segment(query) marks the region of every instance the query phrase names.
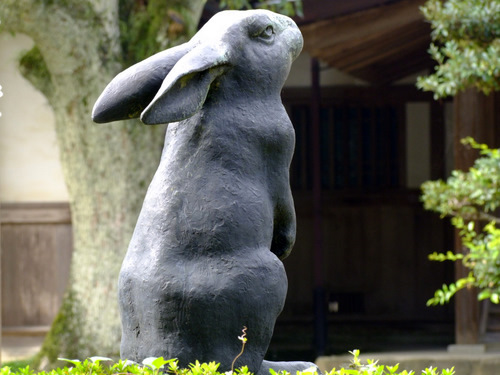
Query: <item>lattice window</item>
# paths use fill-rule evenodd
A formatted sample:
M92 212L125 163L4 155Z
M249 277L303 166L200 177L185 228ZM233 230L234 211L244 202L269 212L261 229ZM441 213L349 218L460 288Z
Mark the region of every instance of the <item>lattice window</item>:
M323 190L334 190L358 188L369 189L396 188L402 185L404 169L403 145L404 137L404 113L401 105L382 105L374 106L347 104L322 105L320 112L320 135L321 179ZM291 178L292 188L298 190L310 190L312 186L312 143L310 106L302 104L288 105L289 113L295 128L297 141L294 159L291 168Z

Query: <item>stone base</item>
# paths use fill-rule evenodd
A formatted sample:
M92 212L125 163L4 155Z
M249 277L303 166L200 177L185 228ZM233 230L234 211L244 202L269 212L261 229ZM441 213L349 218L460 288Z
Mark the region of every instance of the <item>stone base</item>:
M465 354L476 354L489 353L500 352L500 342L492 342L490 343L468 344L453 344L448 346L446 350L450 353Z
M440 370L455 367L455 375L498 375L500 372L500 356L498 352L477 352L482 348L469 348L468 352L465 347L454 349L465 350L460 352L450 352L446 350L436 351L393 352L389 353L375 353L361 354L360 359L365 364L367 359L378 360L381 365L391 365L399 364L399 371L405 370L409 371L412 370L417 374L421 374L424 369L432 366ZM352 355L322 356L315 361L321 371L330 371L334 368L347 367L352 359Z
M257 375L270 375L270 368L277 372L282 371L288 371L291 375L295 375L297 371L303 371L313 369L319 374L321 373L319 369L315 364L310 362L292 361L286 361L280 362L268 361L264 360L259 371L258 371Z

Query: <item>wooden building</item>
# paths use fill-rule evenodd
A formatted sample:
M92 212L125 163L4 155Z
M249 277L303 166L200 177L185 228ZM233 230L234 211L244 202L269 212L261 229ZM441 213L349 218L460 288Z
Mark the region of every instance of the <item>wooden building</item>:
M293 320L311 313L309 322L316 354L347 350L341 334L347 330L357 336L352 344L369 350L440 345L453 342L453 306L430 308L425 305L436 288L453 279L453 270L450 264L432 264L426 256L433 251L450 248L453 235L447 222L424 210L419 200L419 180L445 177L450 149L446 129L449 105L433 101L431 94L417 91L414 82L415 76L432 68L432 62L427 52L430 42L430 30L419 10L422 1L404 0L400 1L305 1L305 18L298 21L304 36L304 51L311 56L311 84L309 88L289 88L284 91L284 101L288 107L297 133L297 146L292 168L292 180L299 224L299 232L295 252L286 263L290 277L289 302L281 319L284 323L288 314ZM357 85L324 85L321 77L331 68L357 78ZM422 124L414 120L415 110L424 112ZM305 269L313 271L305 279ZM307 304L303 298L308 290Z
M295 249L285 262L289 281L289 291L285 308L277 323L275 335L270 350L270 359L295 351L313 358L318 354L351 350L356 347L365 350L443 346L454 342L473 343L479 340L479 312L475 299L458 300L456 312L453 304L441 307L427 307L426 302L441 285L452 281L455 273L453 265L429 262L427 254L453 247L454 235L450 225L433 213L424 211L419 198L419 184L426 180L446 177L453 167L467 165L458 161L457 137L480 134L479 129L489 129L489 133L478 138L492 145L498 138L494 131L500 120L497 98L483 98L471 91L456 99L455 111L451 101L435 102L430 94L415 89L415 77L433 68L427 51L430 41L430 28L419 11L422 0L304 0L304 18L297 19L305 40L304 53L292 70L292 76L283 92L283 100L295 126L297 143L290 174L299 225ZM66 203L3 203L1 207L2 271L2 311L4 331L48 325L58 306L67 274L63 270L69 262L71 250L70 214ZM48 302L45 306L38 297L42 283ZM208 1L206 18L218 8ZM51 265L40 276L39 264ZM308 78L301 83L295 80L299 76ZM477 112L481 120L467 115Z
M369 326L388 329L398 322L409 329L429 330L429 343L440 344L451 339L446 332L447 323L453 323L452 340L459 344L474 344L488 340L488 314L481 310L474 291L461 292L455 299L456 307L427 308L425 302L437 287L464 272L460 265L456 270L445 264L431 264L427 259L427 253L461 246L448 223L421 209L414 168L422 171L417 175L426 179L446 178L452 168L467 169L478 155L461 147L460 138L471 136L494 147L500 147L500 102L498 96L486 97L472 90L457 96L453 102L435 102L429 94L417 91L411 77L431 71L433 63L427 52L430 42L430 26L424 20L419 8L425 2L418 0L368 0L352 2L311 0L304 2L305 18L298 21L305 39L304 49L312 57L310 90L285 90L284 100L289 109L299 137L292 171L292 177L300 229L296 248L302 258L300 262L290 261L289 274L297 278L304 266L314 270L308 286L316 300L310 302L315 312L315 347L317 353L334 350L329 339L322 334L327 326L335 333L335 327L350 324L354 327L365 324L363 332L370 332ZM321 70L332 68L359 79L363 85L329 87L321 82ZM415 123L410 112L416 106L426 113L429 123L424 143L415 139L424 124ZM396 339L392 345L401 348L402 340ZM415 335L409 346L419 346ZM296 300L292 302L285 313L293 310ZM291 293L295 293L293 282L305 283L292 279Z

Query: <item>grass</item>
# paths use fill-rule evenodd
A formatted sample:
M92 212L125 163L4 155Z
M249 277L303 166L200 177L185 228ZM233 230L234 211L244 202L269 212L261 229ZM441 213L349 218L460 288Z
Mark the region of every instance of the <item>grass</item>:
M10 361L3 363L2 362L2 367L8 366L9 367L14 371L25 368L26 366L30 366L31 368L32 364L33 358L26 358L28 359L23 359Z

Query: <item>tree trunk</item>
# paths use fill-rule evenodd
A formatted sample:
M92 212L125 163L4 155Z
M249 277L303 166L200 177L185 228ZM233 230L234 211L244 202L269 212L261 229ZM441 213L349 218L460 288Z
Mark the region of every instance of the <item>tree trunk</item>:
M130 40L128 56L123 57L124 40L120 40L119 0L86 1L82 0L48 1L32 0L2 0L0 7L1 26L5 31L20 32L33 38L36 47L21 60L23 72L32 83L45 94L54 110L61 161L70 198L74 236L74 248L69 286L60 311L45 341L39 357L46 364L53 364L58 357L83 358L93 355L118 356L121 332L116 291L118 274L145 192L158 163L163 141L164 126L154 127L143 125L136 120L104 125L93 124L90 117L93 104L104 87L123 67L121 62L146 57L130 55ZM177 27L174 34L176 42L194 32L204 4L203 0L150 2L147 6L164 3L163 7L175 9ZM148 13L143 2L134 2L131 12ZM157 22L157 36L161 34L161 30L170 32L169 25ZM147 17L134 17L144 24L149 22ZM133 29L137 24L126 24L125 28Z
M489 147L496 148L500 146L500 130L498 126L500 122L500 117L496 108L495 95L486 96L474 89L470 89L456 95L454 99L454 168L465 171L471 167L479 155L478 151L462 145L461 140L466 137L473 137L478 143L486 143ZM477 299L477 291L473 289L465 289L456 294L455 301L455 339L457 344L477 344L479 340L479 324L480 314L479 303ZM456 279L466 277L469 271L458 261L455 266ZM467 253L469 251L463 246L457 231L455 237L455 252Z

